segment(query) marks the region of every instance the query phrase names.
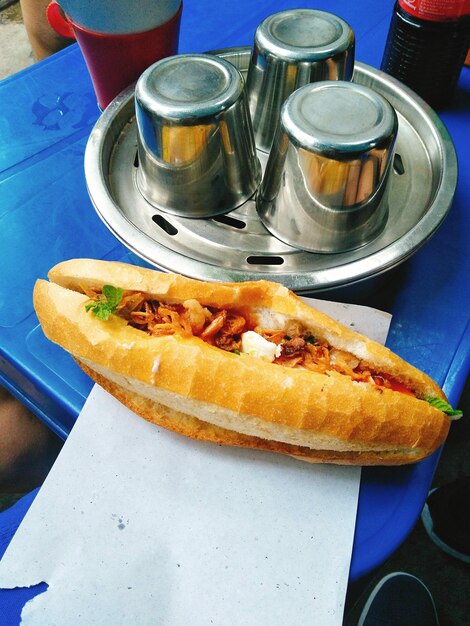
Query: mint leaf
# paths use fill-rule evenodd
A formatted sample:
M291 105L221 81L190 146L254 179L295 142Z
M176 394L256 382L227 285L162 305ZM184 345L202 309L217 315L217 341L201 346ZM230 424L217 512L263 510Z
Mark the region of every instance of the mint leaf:
M114 287L110 285L104 285L102 289L102 293L97 301L86 303L85 308L87 312L91 310L94 316L105 321L108 320L110 315L115 313L117 308L123 297L123 289Z
M463 412L460 410L454 410L450 404L440 398L434 397L426 397L425 400L432 406L443 412L449 416L457 419L463 416Z
M110 285L104 285L102 290L104 297L105 295L107 305L111 308L113 313L121 301L123 296L123 289L114 287Z

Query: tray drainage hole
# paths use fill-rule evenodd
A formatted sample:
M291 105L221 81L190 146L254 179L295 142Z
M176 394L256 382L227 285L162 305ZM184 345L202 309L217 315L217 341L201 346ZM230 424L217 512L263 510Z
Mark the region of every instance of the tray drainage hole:
M139 158L138 151L136 151L133 166L134 164L134 168L138 168L139 166Z
M227 215L220 215L222 216L212 217L213 221L217 222L233 227L237 229L242 229L246 227L246 223L241 220L231 217Z
M403 175L405 171L405 170L401 156L397 153L395 153L393 163L393 168L395 172L399 175Z
M282 265L284 262L284 258L277 256L249 256L246 260L248 264L253 265Z
M169 235L174 236L178 233L178 230L161 215L156 214L152 216L152 220L165 232Z

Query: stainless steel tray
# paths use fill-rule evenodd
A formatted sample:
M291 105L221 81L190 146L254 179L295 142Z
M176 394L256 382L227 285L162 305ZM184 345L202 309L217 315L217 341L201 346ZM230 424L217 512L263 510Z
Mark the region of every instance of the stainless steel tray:
M85 152L85 173L90 197L101 219L122 243L145 261L159 268L207 281L275 280L298 292L310 292L340 287L378 275L398 265L418 250L436 231L449 211L457 182L457 159L452 141L436 113L401 83L381 72L361 63L356 63L354 77L356 82L373 88L389 100L398 113L399 127L390 194L389 219L384 232L371 243L355 251L339 254L316 254L303 252L284 244L268 233L258 218L253 200L223 216L203 220L179 218L161 212L146 201L138 190L135 182L137 146L133 88L129 88L115 99L98 120L90 136ZM215 51L246 73L250 57L250 47ZM260 161L265 165L266 155L259 153Z

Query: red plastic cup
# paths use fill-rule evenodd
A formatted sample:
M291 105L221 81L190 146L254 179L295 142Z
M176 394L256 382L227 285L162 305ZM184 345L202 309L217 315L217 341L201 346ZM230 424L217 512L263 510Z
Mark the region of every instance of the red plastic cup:
M182 2L173 17L164 23L146 31L126 34L102 33L89 30L75 23L65 15L56 2L51 2L47 9L47 17L50 24L60 35L74 39L78 42L90 75L101 111L122 91L138 79L145 69L160 59L177 54L182 7Z

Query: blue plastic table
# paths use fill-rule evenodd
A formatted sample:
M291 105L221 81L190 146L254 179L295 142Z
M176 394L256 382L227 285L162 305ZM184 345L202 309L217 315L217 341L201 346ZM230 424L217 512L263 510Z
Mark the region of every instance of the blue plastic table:
M0 382L35 412L51 429L66 439L91 388L91 382L65 353L45 340L39 327L30 301L35 278L44 277L51 266L69 257L90 257L141 263L112 236L96 215L87 192L82 162L87 138L99 114L91 84L79 47L75 45L5 80L0 83L0 232L1 242L0 269ZM453 106L440 116L452 136L459 159L459 181L451 212L437 234L407 262L378 281L324 296L379 307L394 314L388 341L389 347L433 377L444 389L453 405L457 405L470 367L470 250L470 69L463 69ZM364 468L350 576L352 582L378 566L404 541L420 514L438 459L438 453L417 465L399 468ZM279 10L299 7L298 2L248 1L225 3L214 0L186 0L181 28L180 53L252 44L255 28L264 17ZM356 59L379 68L394 1L359 0L318 0L301 5L334 12L349 22L356 34ZM36 492L0 518L0 554ZM33 591L0 591L0 616L12 602L17 609Z

